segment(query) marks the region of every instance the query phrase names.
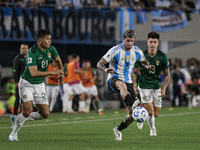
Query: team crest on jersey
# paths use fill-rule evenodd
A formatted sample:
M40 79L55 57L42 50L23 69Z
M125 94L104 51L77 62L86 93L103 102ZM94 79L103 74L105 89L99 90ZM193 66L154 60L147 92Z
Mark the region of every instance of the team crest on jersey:
M126 61L129 61L129 56L126 56Z
M32 63L32 58L28 58L28 63Z
M51 54L49 53L48 52L48 57L51 58Z
M146 96L145 97L144 95L143 100L146 100Z
M23 99L27 99L27 95L23 95Z
M124 61L122 60L124 60L123 56L120 60Z
M109 54L106 56L109 57L111 55Z
M159 65L159 61L156 61L156 65Z

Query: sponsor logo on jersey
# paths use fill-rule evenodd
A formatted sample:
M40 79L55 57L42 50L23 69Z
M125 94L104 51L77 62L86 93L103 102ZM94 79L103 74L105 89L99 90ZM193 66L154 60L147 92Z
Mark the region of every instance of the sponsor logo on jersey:
M32 58L28 58L28 63L32 63Z
M159 61L156 61L156 65L159 65Z
M134 57L132 57L131 60L134 61Z
M126 56L126 61L129 61L129 56Z
M23 99L27 99L27 95L23 95Z
M109 54L106 56L109 57L111 55Z
M48 52L48 57L51 58L51 54L49 53Z
M120 60L124 61L122 60L124 60L123 56Z
M169 61L167 61L167 66L169 66Z

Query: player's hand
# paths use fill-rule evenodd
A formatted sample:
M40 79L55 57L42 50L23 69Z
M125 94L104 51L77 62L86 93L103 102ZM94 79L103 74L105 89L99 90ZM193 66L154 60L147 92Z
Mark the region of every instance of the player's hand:
M158 92L160 93L159 97L164 97L165 95L165 91L162 90Z
M53 71L52 75L60 75L58 76L63 75L64 75L63 71L61 70L56 70L54 71Z
M63 83L64 75L60 75L58 79L58 82L59 80L62 84Z
M155 66L153 65L149 65L148 68L149 71L151 71L155 70Z
M20 87L19 86L19 82L18 82L15 84L16 88Z
M114 73L115 72L113 68L108 68L104 70L106 71L104 72L109 73Z
M135 86L134 85L135 94L138 95L139 93L139 88Z

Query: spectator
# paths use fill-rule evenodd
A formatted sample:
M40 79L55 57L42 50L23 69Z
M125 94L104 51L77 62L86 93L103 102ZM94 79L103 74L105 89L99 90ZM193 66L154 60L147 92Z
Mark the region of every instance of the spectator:
M5 111L5 109L3 103L1 101L1 95L0 98L0 116L3 115L4 115Z
M170 1L168 0L156 0L155 7L158 9L169 9L171 5Z
M0 3L0 7L7 7L8 8L9 7L8 0L1 0Z
M56 0L56 3L57 7L55 8L62 9L63 8L68 9L74 5L72 4L71 0Z
M9 81L6 85L5 92L6 96L6 100L8 100L10 96L11 95L15 95L15 84L14 79L12 76L9 80Z
M181 106L182 101L181 88L181 87L185 80L184 74L182 72L181 74L180 68L181 70L180 66L176 66L175 72L174 72L172 76L173 82L174 97L172 103L173 106Z

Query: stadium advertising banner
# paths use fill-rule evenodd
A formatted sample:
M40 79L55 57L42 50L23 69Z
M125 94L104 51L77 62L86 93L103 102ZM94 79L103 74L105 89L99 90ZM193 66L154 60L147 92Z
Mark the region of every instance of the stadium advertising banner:
M6 8L0 8L0 41L23 41L36 42L35 35L38 28L42 27L51 30L52 41L53 43L68 44L103 44L108 45L115 44L115 36L116 28L115 30L116 20L116 12L109 10L87 9L60 9L62 10L46 8L40 9L36 9Z
M188 26L188 24L186 16L184 12L180 10L175 12L176 11L163 10L159 9L161 10L157 10L151 11L152 19L152 30L158 32L164 32L168 31L175 30Z

